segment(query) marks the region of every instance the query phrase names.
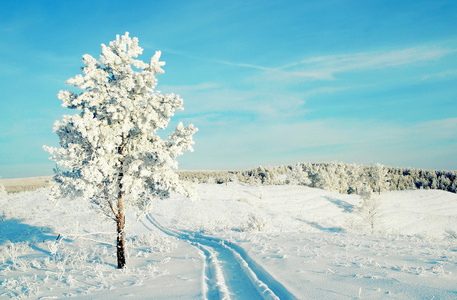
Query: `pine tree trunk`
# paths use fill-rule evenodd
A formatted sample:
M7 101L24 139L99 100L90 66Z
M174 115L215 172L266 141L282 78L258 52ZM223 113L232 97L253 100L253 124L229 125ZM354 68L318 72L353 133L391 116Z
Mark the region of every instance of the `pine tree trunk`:
M118 208L116 219L117 223L117 253L118 269L122 269L126 267L125 248L125 217L123 203L123 197L124 195L122 183L123 174L121 171L118 176L118 184L119 188L117 208ZM122 143L118 149L118 153L122 156L126 141L125 137L122 135ZM121 158L120 163L120 169L122 170L123 165L123 161Z
M117 220L117 255L118 269L122 269L126 267L125 248L125 218L123 206L122 192L119 193L118 202L118 212L116 222Z

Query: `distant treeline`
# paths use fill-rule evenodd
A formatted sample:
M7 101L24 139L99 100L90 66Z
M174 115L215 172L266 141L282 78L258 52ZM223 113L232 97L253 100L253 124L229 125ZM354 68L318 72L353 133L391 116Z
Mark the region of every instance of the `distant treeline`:
M341 193L358 194L391 190L426 189L437 189L457 193L457 171L438 171L407 168L389 167L378 164L374 166L366 166L354 164L334 163L299 163L294 165L270 167L259 167L244 171L177 171L181 180L199 183L212 183L223 184L229 182L240 182L255 185L303 185L335 191ZM7 192L13 192L31 191L46 186L51 177L38 177L9 180L0 180L0 187L4 185Z
M301 163L293 165L270 167L259 167L244 171L177 171L182 180L198 183L214 183L223 184L229 182L239 182L257 185L281 185L296 184L336 191L340 193L358 193L367 188L374 192L390 190L429 189L437 189L457 193L457 171L437 171L407 168L389 167L378 164L374 166L366 166L354 164L334 163Z

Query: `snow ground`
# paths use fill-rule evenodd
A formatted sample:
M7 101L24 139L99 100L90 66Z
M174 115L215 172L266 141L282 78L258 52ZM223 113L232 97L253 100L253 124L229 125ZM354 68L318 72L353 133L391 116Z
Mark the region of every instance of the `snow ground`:
M372 219L360 211L360 198L302 186L251 186L239 183L229 183L228 185L206 184L195 185L200 200L190 201L176 194L169 199L155 201L153 210L145 219L132 225L127 234L129 249L128 270L116 270L114 222L99 217L90 208L88 203L62 199L57 207L47 200L48 189L11 194L0 200L0 298L25 298L44 299L70 297L81 299L105 299L125 297L139 299L253 299L257 298L280 299L457 299L457 195L437 190L419 190L388 192L373 196L377 203L376 214ZM130 212L127 221L133 219L134 212Z

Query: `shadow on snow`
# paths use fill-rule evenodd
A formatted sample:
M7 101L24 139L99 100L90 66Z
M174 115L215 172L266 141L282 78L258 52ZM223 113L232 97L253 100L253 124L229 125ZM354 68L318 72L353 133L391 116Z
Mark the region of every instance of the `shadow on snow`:
M348 213L352 213L356 209L355 205L349 203L341 200L333 199L329 197L325 197L328 201L336 205L340 208L341 208L343 212Z
M27 242L31 243L42 242L50 240L56 240L57 236L50 228L33 226L26 224L22 223L20 219L8 219L6 220L0 221L0 246L8 242L16 243L19 242Z

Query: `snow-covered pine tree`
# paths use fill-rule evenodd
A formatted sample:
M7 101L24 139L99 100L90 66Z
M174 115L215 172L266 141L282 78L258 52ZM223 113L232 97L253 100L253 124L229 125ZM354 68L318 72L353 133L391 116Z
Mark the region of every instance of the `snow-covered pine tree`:
M172 94L163 95L155 89L157 82L156 75L165 72L160 68L166 63L158 61L161 54L158 50L148 63L136 59L144 50L138 46L138 38L130 38L128 31L121 37L117 36L108 46L101 44L100 62L88 54L83 55L83 74L67 80L67 84L80 88L82 92L78 94L71 91L60 91L57 96L63 102L62 106L81 111L74 115L64 115L62 121L54 123L54 129L60 140L60 148L43 146L62 169L57 168L54 177L53 198L79 196L92 202L106 214L112 217L117 225L117 252L118 268L126 267L125 252L125 212L128 207L135 206L144 211L148 208L153 198L166 198L172 190L186 195L186 190L179 181L178 176L173 170L179 165L175 159L185 151L193 151L193 134L198 130L192 125L185 127L180 122L173 133L166 139L159 138L158 131L166 128L176 109L182 110L183 101L178 95Z
M338 175L337 164L332 162L333 163L324 164L320 165L320 169L316 177L316 187L326 190L338 192L340 191L339 179Z
M348 192L349 188L349 180L348 169L348 165L341 163L336 163L336 173L335 175L337 179L338 185L338 192L342 194L346 194Z
M303 168L302 164L297 163L297 164L291 166L287 175L289 183L289 184L296 185L303 185L308 186L312 183L307 172L303 170Z
M348 189L347 193L349 194L353 194L353 193L357 194L360 192L363 185L362 177L363 175L363 169L361 165L358 165L354 163L347 167L347 174L348 178L347 182L348 186Z
M374 191L379 193L388 189L389 185L389 181L388 170L382 164L378 163L377 163L374 168L372 174L372 178Z

